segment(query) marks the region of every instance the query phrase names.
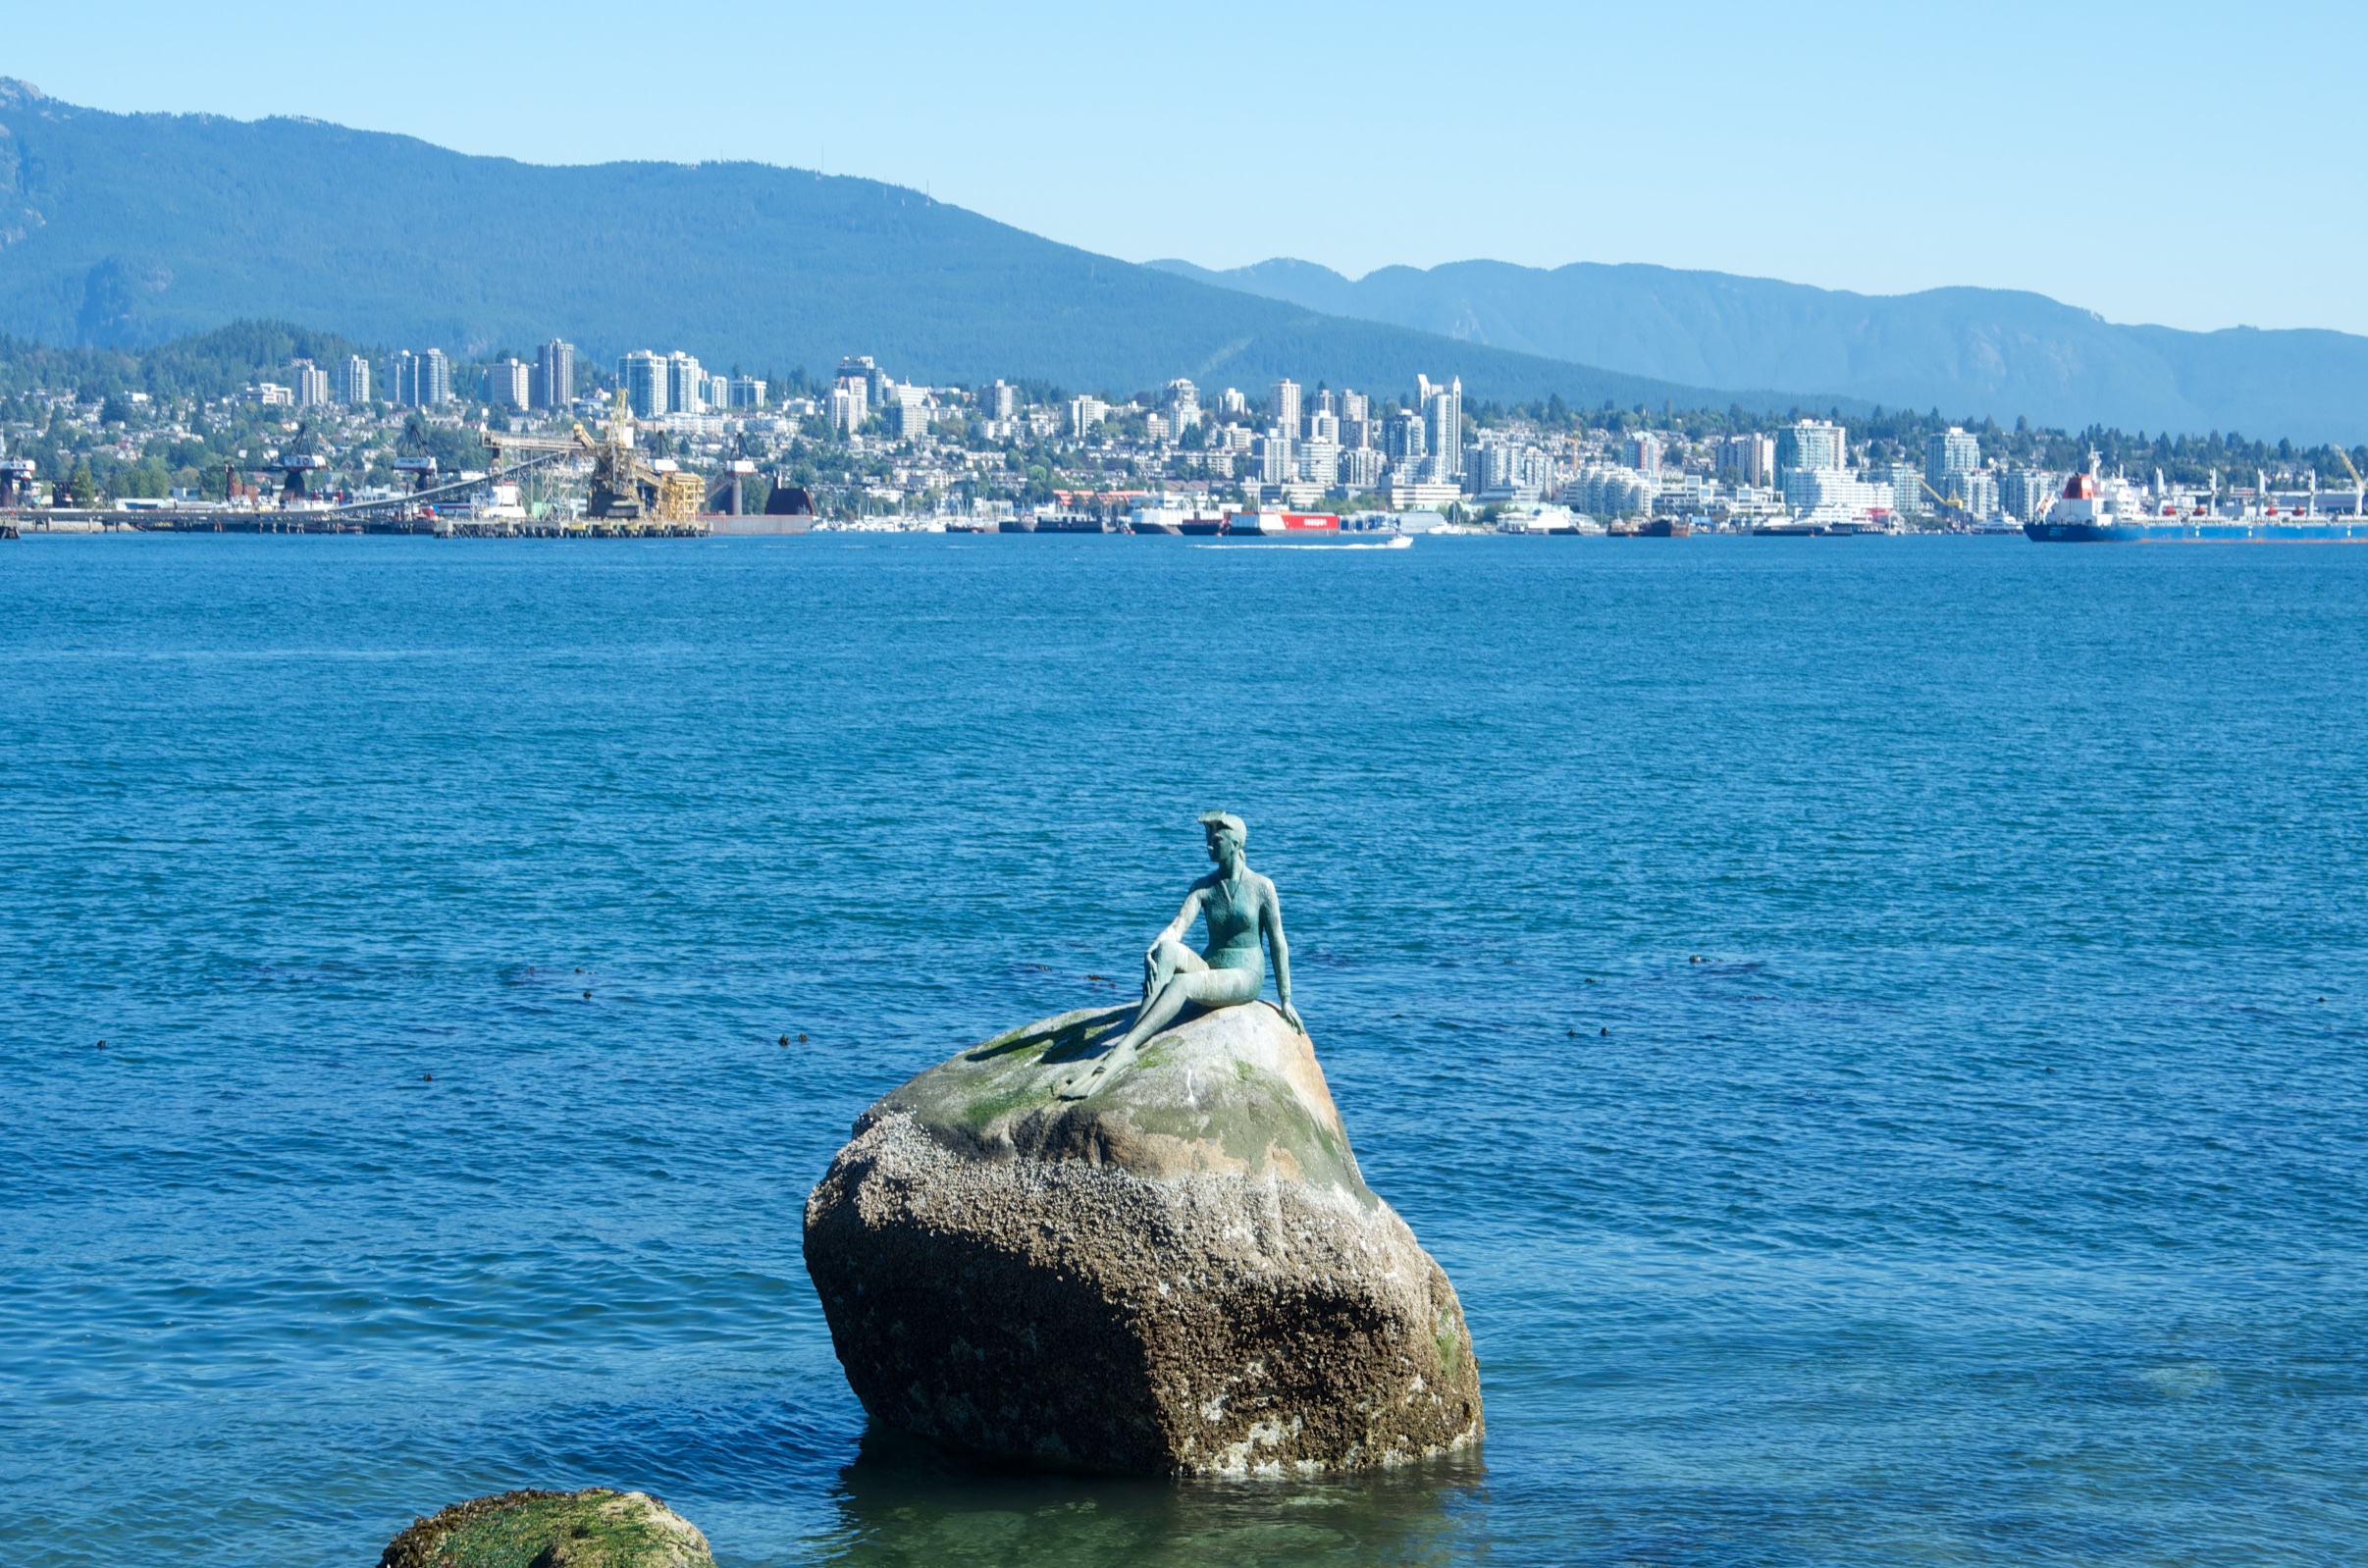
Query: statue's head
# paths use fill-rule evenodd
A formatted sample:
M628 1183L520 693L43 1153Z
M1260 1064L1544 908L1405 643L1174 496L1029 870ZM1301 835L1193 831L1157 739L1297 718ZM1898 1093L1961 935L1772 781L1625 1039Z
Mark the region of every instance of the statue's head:
M1211 810L1201 814L1199 820L1204 829L1209 857L1214 862L1222 863L1231 856L1239 856L1246 846L1247 829L1242 819L1233 813Z

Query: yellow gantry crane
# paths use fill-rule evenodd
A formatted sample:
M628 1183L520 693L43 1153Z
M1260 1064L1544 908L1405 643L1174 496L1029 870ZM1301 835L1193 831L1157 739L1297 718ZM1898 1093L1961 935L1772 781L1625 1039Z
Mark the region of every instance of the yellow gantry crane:
M1943 497L1926 479L1920 475L1919 484L1942 509L1944 515L1954 514L1961 515L1966 511L1966 504L1960 497Z
M707 485L697 474L680 471L669 460L658 465L644 459L637 448L637 422L621 388L616 393L599 440L590 435L579 420L568 438L531 436L486 431L480 439L500 456L511 452L570 452L591 457L593 470L587 519L634 528L695 524L704 506Z

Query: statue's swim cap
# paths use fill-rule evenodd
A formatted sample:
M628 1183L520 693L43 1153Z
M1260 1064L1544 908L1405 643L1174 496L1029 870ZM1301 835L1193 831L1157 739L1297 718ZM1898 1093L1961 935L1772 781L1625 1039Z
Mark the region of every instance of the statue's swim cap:
M1208 832L1221 827L1230 831L1242 843L1246 844L1247 826L1239 816L1221 810L1210 810L1202 813L1198 820Z

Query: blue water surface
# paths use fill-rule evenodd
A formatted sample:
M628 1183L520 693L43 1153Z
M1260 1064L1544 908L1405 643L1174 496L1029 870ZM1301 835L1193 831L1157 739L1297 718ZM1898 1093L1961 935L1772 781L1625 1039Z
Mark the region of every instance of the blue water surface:
M0 543L0 1562L12 1567L364 1565L417 1512L511 1486L651 1489L707 1529L726 1568L812 1563L2262 1564L2368 1559L2368 551L2303 547L2036 547L2011 540L1421 541L1405 551L1222 549L1172 540L922 537L614 543L112 536ZM1201 862L1196 812L1236 810L1289 916L1298 994L1364 1168L1459 1286L1483 1366L1489 1438L1462 1460L1334 1485L1184 1486L998 1473L865 1428L800 1263L802 1202L863 1106L909 1074L1011 1023L1118 994Z

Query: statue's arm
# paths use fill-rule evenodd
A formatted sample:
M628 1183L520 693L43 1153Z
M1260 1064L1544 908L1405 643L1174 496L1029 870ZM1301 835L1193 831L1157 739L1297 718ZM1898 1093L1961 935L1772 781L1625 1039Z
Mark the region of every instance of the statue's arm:
M1271 881L1265 882L1263 920L1276 975L1280 1010L1287 1020L1304 1035L1304 1026L1292 1005L1289 951L1278 896Z
M1200 914L1202 903L1202 889L1196 883L1186 894L1179 914L1150 945L1154 952L1163 941L1181 940Z

